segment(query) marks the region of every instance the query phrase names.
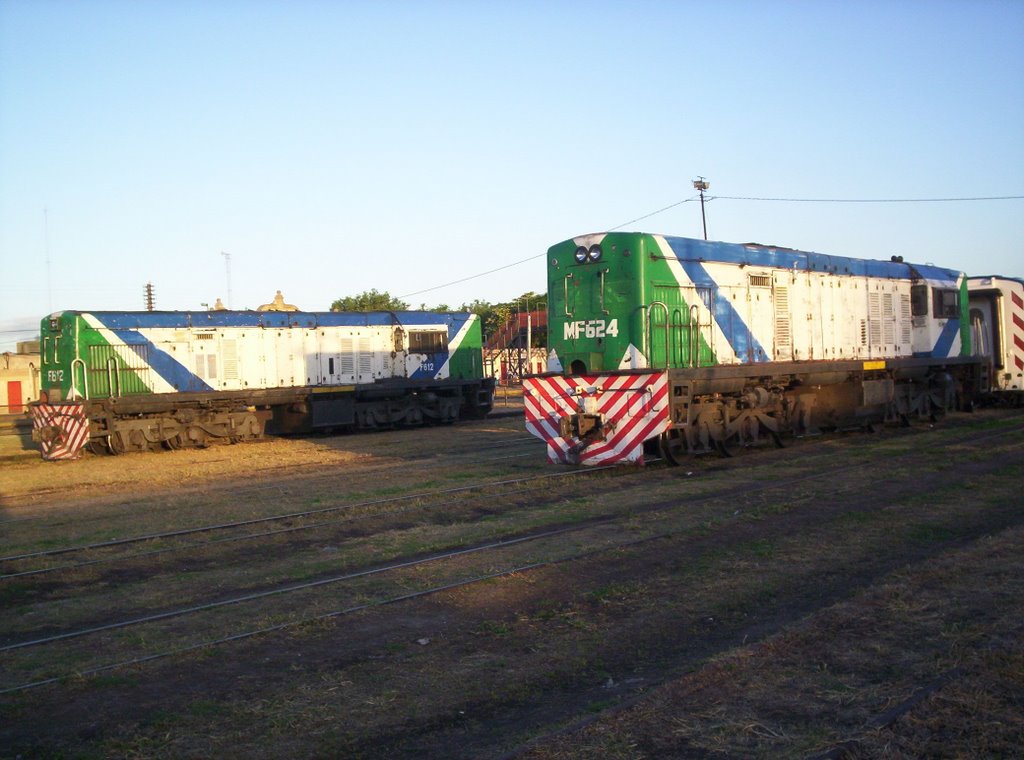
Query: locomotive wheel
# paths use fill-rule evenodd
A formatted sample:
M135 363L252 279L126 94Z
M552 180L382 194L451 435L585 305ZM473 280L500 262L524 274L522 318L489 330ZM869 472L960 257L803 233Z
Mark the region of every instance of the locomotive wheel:
M181 439L180 435L175 435L164 440L163 443L164 447L168 450L176 450L181 448Z
M661 434L658 439L659 448L662 456L669 465L674 466L678 466L682 463L682 459L686 452L686 444L684 436L677 430L670 430Z
M206 448L207 444L207 434L203 429L197 426L192 426L187 429L187 436L189 445L198 448Z
M107 447L109 452L113 455L120 455L125 453L127 449L125 442L119 433L113 432L107 438Z

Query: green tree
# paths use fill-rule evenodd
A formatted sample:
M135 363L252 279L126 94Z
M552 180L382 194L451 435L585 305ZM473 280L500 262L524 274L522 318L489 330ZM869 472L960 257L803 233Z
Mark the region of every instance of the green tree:
M392 296L386 291L378 292L375 288L353 296L347 296L334 301L331 305L330 310L335 312L348 311L366 312L371 311L404 311L409 309L408 303Z

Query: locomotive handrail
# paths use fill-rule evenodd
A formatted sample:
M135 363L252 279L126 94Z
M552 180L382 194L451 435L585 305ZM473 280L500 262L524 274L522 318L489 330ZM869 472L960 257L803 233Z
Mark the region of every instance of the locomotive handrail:
M610 314L610 311L605 306L605 283L606 281L605 276L609 271L608 267L598 272L600 280L600 306L603 314Z
M689 363L690 367L697 367L699 363L699 342L700 336L699 309L696 304L691 304L689 311L690 313L690 361Z
M570 272L565 276L564 281L564 311L566 316L573 316L574 312L569 312L568 289L568 280L574 277L573 273Z
M112 356L107 361L108 386L109 396L113 398L121 396L120 389L120 380L118 364L118 360L116 356ZM113 367L113 373L110 371ZM116 384L116 393L115 391Z
M653 310L657 306L664 310L665 316L665 366L668 367L669 347L669 313L667 305L663 302L659 301L653 301L648 306L646 311L647 321L647 329L644 336L648 339L650 350L648 354L648 359L651 365L654 366L653 344L654 340L653 330L654 326L653 321Z
M76 391L76 373L75 375L76 365L80 365L82 374L83 398L89 399L88 376L87 368L83 359L77 358L72 361L70 366L71 374L70 390L72 397Z
M667 330L669 330L669 339L675 339L670 346L673 352L671 358L667 357L667 366L671 366L673 357L678 356L681 364L685 362L682 349L682 339L685 323L683 317L683 313L680 308L676 307L671 310L671 318L667 323Z

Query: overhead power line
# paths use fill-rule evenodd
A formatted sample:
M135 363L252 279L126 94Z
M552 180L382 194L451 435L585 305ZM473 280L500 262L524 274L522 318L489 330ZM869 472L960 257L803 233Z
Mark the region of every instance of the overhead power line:
M398 296L398 298L404 298L432 291L477 278L513 267L535 259L543 257L547 253L541 253L500 267L435 286L417 291Z
M662 208L613 227L609 228L608 231L614 231L626 226L658 214L680 205L698 200L699 196L693 196L693 197L678 201Z
M779 198L724 196L706 196L706 200L734 200L778 202L825 203L919 203L942 202L988 201L999 200L1015 200L1024 199L1024 195L1014 195L1010 196L960 197L939 198L863 199Z
M1024 199L1024 195L927 198L887 198L865 199L811 198L781 198L742 196L704 196L704 201L725 200L770 202L819 203L923 203L1019 200ZM405 298L440 289L488 275L543 257L546 253L541 253L492 269L445 283L398 296L398 298ZM699 199L699 195L683 199L651 212L606 229L611 232L659 214L688 202L693 202Z
M481 277L543 257L547 253L540 253L503 266L439 285L398 296L398 298L406 298L464 282ZM671 204L657 210L610 228L607 231L613 231L658 214L685 203L697 200L698 196L694 196Z

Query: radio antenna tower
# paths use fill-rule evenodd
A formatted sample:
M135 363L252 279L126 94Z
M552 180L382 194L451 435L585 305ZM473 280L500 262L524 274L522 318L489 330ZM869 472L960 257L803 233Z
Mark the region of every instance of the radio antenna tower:
M230 310L232 307L232 299L231 276L231 265L230 267L231 254L223 251L220 253L225 259L227 286L227 305Z

